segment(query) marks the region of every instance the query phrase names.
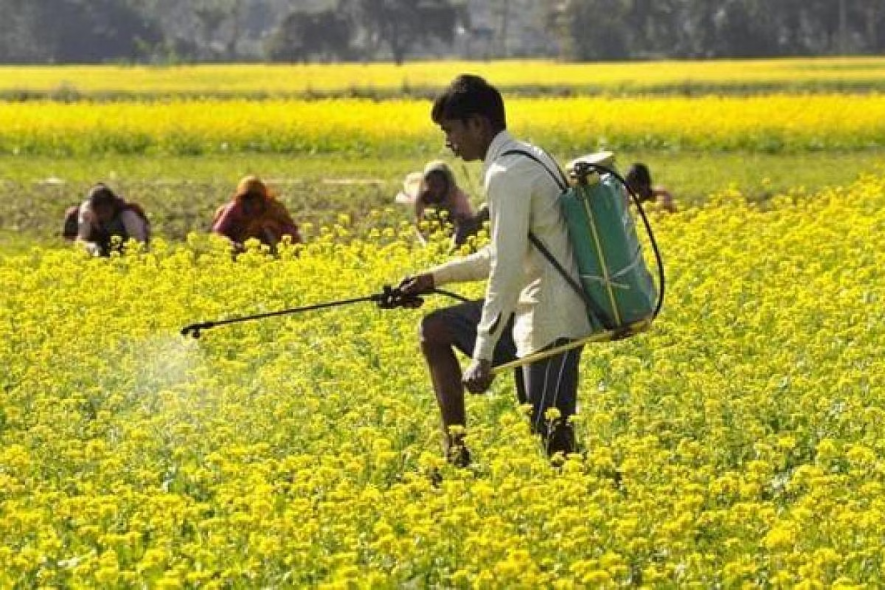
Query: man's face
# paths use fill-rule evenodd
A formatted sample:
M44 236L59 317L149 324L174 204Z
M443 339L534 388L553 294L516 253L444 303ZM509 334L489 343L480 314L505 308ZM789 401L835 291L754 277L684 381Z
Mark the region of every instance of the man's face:
M472 161L483 159L488 146L485 141L482 124L478 117L471 117L465 120L457 119L443 119L440 123L440 127L445 134L447 147L452 150L455 155L466 161Z

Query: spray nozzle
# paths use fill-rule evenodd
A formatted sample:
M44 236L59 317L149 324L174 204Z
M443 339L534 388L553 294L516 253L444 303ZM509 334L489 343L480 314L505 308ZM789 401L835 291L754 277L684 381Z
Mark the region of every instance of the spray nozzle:
M209 329L215 326L213 322L206 322L204 323L193 324L183 327L180 333L184 337L190 336L195 339L199 339L201 335L202 330Z

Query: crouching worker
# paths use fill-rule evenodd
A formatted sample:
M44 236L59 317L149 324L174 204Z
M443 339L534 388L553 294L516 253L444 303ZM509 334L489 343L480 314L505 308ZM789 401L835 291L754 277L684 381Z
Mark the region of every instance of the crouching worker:
M462 435L466 426L464 388L475 394L485 392L493 382L492 366L524 357L588 336L591 332L584 301L529 240L530 231L576 279L576 265L558 200L561 189L545 167L555 172L557 164L537 147L516 140L507 132L504 104L500 93L479 76L461 75L433 104L432 119L445 132L446 146L465 161L482 160L490 219L491 244L472 255L446 263L404 280L399 287L408 294L420 294L447 283L488 279L485 299L449 307L426 315L420 325L421 344L442 418L447 460L462 467L471 461ZM540 436L549 455L577 450L570 417L575 414L581 346L515 369L518 401L531 404L531 428ZM454 350L473 358L463 375ZM541 160L544 166L513 150L527 151Z
M212 229L214 233L227 237L237 250L242 250L246 241L254 238L273 249L287 235L293 243L300 243L301 239L297 226L284 205L271 194L264 182L255 176L247 176L240 181L231 201L216 211Z
M626 175L625 179L629 187L637 196L641 202L652 202L659 203L664 210L670 213L676 212L676 207L673 196L668 190L661 186L654 186L648 165L638 162L633 164Z
M453 240L456 246L460 246L466 240L465 227L474 217L467 195L458 186L453 172L445 162L439 161L432 161L425 166L421 190L415 201L415 213L416 223L422 241L426 241L430 232L422 228L422 224L432 219L428 214L434 209L437 215L436 219L441 219L439 215L444 214L446 221L452 224L454 231Z
M150 237L150 224L144 211L138 204L129 202L118 196L106 184L98 183L91 188L85 201L68 209L65 216L64 237L83 245L93 256L109 256L115 245L121 246L130 239L146 244Z
M436 160L428 163L422 172L408 174L404 182L404 189L397 196L397 202L413 204L415 208L415 222L419 239L426 244L431 234L444 222L452 225L452 244L458 248L482 229L484 222L488 220L487 211L483 206L476 215L469 204L469 196L458 186L454 173L444 161Z

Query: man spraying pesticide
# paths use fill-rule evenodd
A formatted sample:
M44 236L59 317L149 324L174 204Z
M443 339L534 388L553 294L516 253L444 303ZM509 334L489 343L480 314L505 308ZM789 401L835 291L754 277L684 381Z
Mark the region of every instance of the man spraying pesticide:
M397 289L407 296L426 294L447 283L488 279L485 300L471 301L429 313L420 323L420 338L442 419L447 460L460 467L470 464L470 454L463 441L466 424L464 387L472 393L486 392L499 369L514 367L518 401L531 404L531 429L541 437L548 456L576 451L576 442L570 419L576 410L580 355L586 342L622 337L646 328L661 306L663 285L655 305L655 288L644 262L624 194L613 182L620 179L614 171L596 162L578 162L573 166L579 185L571 190L556 162L538 147L514 139L507 131L504 102L498 90L476 75L461 75L436 99L430 116L445 134L446 146L465 161L483 160L484 183L490 215L490 244L475 254L449 262L403 280ZM471 356L472 362L462 374L454 349ZM572 243L579 238L591 246L580 249ZM612 260L625 263L613 269Z
M431 117L445 133L447 147L466 161L482 160L491 231L491 244L473 255L443 264L368 296L185 326L181 334L199 337L203 331L224 325L371 301L383 309L420 307L422 295L434 293L461 299L463 303L427 314L421 321L421 344L441 414L447 460L460 467L470 464L470 454L464 443L466 420L464 388L479 394L489 389L495 373L514 368L518 401L531 404L531 429L541 437L548 455L573 453L577 447L570 419L576 412L579 360L584 344L626 337L646 329L662 307L664 278L660 254L637 196L611 166L610 153L581 158L570 164L572 185L553 159L537 147L516 140L507 132L504 104L500 93L479 76L461 75L435 101ZM626 195L630 193L647 231L659 265L658 290L646 266ZM488 279L485 299L472 302L438 288L445 283ZM463 375L454 349L473 358Z

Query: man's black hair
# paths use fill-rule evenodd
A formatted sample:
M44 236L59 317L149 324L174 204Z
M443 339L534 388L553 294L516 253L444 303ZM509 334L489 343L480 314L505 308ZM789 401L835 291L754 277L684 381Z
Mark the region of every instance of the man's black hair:
M439 125L443 119L452 119L465 121L472 116L481 116L487 118L495 132L506 129L506 115L502 96L496 88L489 84L481 77L475 75L463 74L454 79L446 90L435 99L431 115L433 121Z

